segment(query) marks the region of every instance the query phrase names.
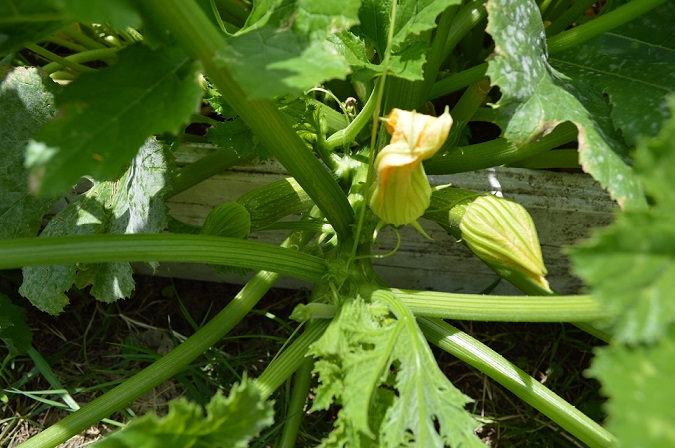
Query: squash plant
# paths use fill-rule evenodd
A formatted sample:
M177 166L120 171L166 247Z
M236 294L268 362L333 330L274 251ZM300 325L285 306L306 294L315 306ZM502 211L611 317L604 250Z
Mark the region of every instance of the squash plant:
M130 262L188 262L212 264L216 270L256 271L249 282L213 319L164 357L25 443L25 447L53 447L114 412L177 373L240 322L282 274L313 282L312 301L293 312L303 329L257 378L247 378L225 397L218 394L204 410L184 400L173 403L167 418L141 417L96 446L244 446L274 419L269 397L295 372L292 406L279 446L293 446L312 372L320 379L312 409L340 408L333 430L320 446L482 446L474 431L480 424L464 407L470 400L440 370L427 343L434 344L487 374L589 446L675 446L672 379L675 375L675 268L674 123L667 98L675 86L675 56L672 37L675 3L664 0L345 0L337 3L314 0L149 0L145 1L3 0L0 4L0 132L2 177L0 192L0 269L23 268L22 294L43 311L57 315L69 304L65 291L89 286L96 299L109 302L129 296L134 287ZM522 206L484 193L429 186L425 174L449 174L526 161L541 167L579 167L596 179L620 206L615 223L570 252L578 273L589 285L590 295L559 296L549 287L535 228ZM599 379L608 398L606 428L598 424L485 345L443 320L572 322L609 343L598 350L589 374ZM529 297L513 297L393 289L377 278L371 266L372 248L384 227L418 226L422 218L438 224ZM164 200L229 167L267 157L279 160L290 176L215 208L202 226L190 226L171 217ZM33 350L22 310L1 295L0 336L15 353ZM172 152L189 139L207 139L220 148L191 166L176 169ZM250 233L275 228L290 231L281 247L248 240ZM64 196L68 203L43 226L43 218ZM209 130L199 136L185 131L190 123ZM297 213L301 220L283 219Z

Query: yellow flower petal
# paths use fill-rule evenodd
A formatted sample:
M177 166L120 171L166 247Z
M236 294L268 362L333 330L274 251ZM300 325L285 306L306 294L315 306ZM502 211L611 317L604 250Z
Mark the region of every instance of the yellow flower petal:
M398 226L414 222L424 213L430 202L431 190L421 162L433 156L446 140L452 124L452 119L447 109L441 117L434 117L394 108L384 120L387 129L392 135L391 143L381 150L375 161L375 167L377 174L377 181L370 200L371 210L385 222Z

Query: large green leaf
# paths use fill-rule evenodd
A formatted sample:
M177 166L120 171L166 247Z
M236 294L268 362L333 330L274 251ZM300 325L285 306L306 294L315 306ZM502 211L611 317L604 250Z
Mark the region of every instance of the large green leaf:
M429 39L424 33L434 29L436 25L436 19L448 6L461 4L461 0L401 0L398 5L393 26L392 53L389 68L392 75L409 80L423 80L423 67L425 63ZM382 67L376 64L381 62L387 47L388 35L390 24L392 0L364 0L359 13L360 24L356 33L363 42L359 41L348 35L339 36L330 40L336 48L349 59L351 64L376 72L382 72ZM370 63L372 58L366 56L366 41L375 48L378 59L375 64Z
M675 92L675 34L672 30L672 25L675 21L675 2L667 2L648 13L609 33L604 34L573 49L556 54L549 59L553 67L573 79L583 83L588 88L608 95L612 108L611 115L614 125L621 130L628 143L634 146L641 135L653 136L657 134L663 121L669 116L666 95Z
M431 447L439 446L464 447L479 447L483 445L473 432L478 423L462 408L470 400L454 387L438 367L428 346L411 313L402 304L390 308L396 299L388 292L378 292L373 295L375 302L369 305L359 298L345 303L337 316L319 341L312 345L311 351L318 359L315 365L321 383L317 391L314 409L324 409L333 401L342 405L333 433L322 443L323 447L367 446L390 447L408 446Z
M0 56L21 48L27 43L40 41L62 28L68 24L58 0L0 0Z
M52 117L55 111L54 98L58 86L43 72L34 68L0 66L0 238L12 238L32 236L36 235L42 223L42 217L56 200L52 198L36 198L28 193L28 172L24 167L24 147L33 134Z
M358 21L357 16L359 1L328 2L321 0L274 0L257 2L247 22L247 26L239 34L228 39L218 56L221 61L227 64L234 77L244 88L249 96L256 98L271 98L289 93L298 94L329 79L345 78L350 70L346 60L329 46L325 40L326 36L342 29L347 29Z
M461 0L403 0L398 3L395 19L392 44L392 48L396 53L420 38L420 34L436 28L436 19L448 6L461 4ZM360 23L359 27L363 35L369 38L375 46L378 52L383 55L387 46L388 30L389 30L392 4L391 0L363 0L359 15Z
M604 304L618 309L619 314L615 323L614 336L619 341L627 343L654 343L664 336L675 323L675 301L672 294L675 288L675 185L672 169L675 164L675 116L664 124L659 135L652 139L641 141L636 152L636 168L654 205L647 211L621 213L613 225L596 233L592 239L572 252L576 272L591 286L593 295ZM671 109L675 110L675 97L671 101Z
M70 188L82 175L89 175L98 181L118 177L148 136L165 132L176 132L197 109L201 96L201 90L196 82L196 66L178 47L169 47L155 52L141 45L134 45L120 52L118 63L111 67L79 78L67 87L57 99L59 110L58 116L40 130L27 149L27 163L32 171L32 184L36 191L43 193L58 193Z
M121 29L125 27L138 27L141 21L140 14L136 11L132 0L108 0L102 1L80 0L61 0L65 12L69 17L81 22L90 23L107 23L117 29Z
M143 146L127 171L118 181L101 182L71 203L51 220L40 236L47 237L74 235L90 235L100 233L132 234L143 233L157 233L163 230L167 221L167 209L163 200L171 175L167 148L152 139ZM75 284L81 288L92 284L91 293L97 299L108 303L130 295L135 285L129 263L113 263L86 265L30 266L23 269L24 279L20 292L38 308L51 314L59 314L70 301L65 293Z
M168 415L160 418L151 413L134 420L122 430L118 431L94 444L94 448L127 448L144 447L148 448L175 447L208 448L244 448L248 446L248 442L264 428L273 423L273 404L264 400L255 384L245 378L242 383L233 387L228 397L224 397L218 392L204 408L183 398L170 402Z
M326 80L345 77L349 72L349 67L343 58L331 51L323 40L313 41L307 36L290 29L282 32L273 27L263 27L229 39L227 44L219 54L219 58L227 64L233 75L244 88L249 96L255 98L268 98L291 93L297 94Z
M368 78L382 73L385 69L382 64L376 64L372 62L364 39L348 31L344 31L328 37L329 42L335 50L345 57L357 78ZM423 67L426 60L426 52L429 46L424 42L418 41L413 43L400 52L391 54L388 71L391 75L413 81L423 79Z
M619 439L622 447L675 447L675 393L672 382L675 377L675 329L671 329L670 334L653 346L629 348L624 346L612 346L598 350L589 373L601 381L603 393L610 397L606 405L606 409L609 415L606 425Z
M495 42L495 52L489 61L488 73L493 83L501 89L502 96L497 105L498 122L506 138L519 145L530 142L547 133L560 123L571 120L578 128L579 160L585 171L589 173L607 189L615 200L624 208L644 208L646 204L640 185L632 169L626 161L627 148L613 126L610 115L611 110L599 93L588 90L583 82L568 78L556 71L548 62L545 40L544 28L537 4L532 0L489 0L488 5L489 24L488 30Z

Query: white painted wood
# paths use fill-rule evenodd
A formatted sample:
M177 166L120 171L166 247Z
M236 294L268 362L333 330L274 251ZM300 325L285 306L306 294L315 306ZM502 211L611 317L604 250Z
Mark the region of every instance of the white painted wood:
M614 204L596 182L588 176L574 173L564 173L507 168L495 169L444 176L430 176L431 185L452 184L457 187L480 191L498 191L504 197L518 202L528 209L537 227L548 272L548 278L553 288L562 293L572 293L579 290L580 282L569 274L569 262L561 250L587 236L592 228L605 226L612 221ZM403 243L395 255L375 261L377 274L394 287L478 293L491 285L498 277L461 244L456 242L435 224L420 221L434 241L428 241L409 226L402 230ZM274 162L260 165L237 168L209 179L171 199L168 204L174 217L193 224L201 224L210 210L225 201L237 199L241 194L285 176L283 168ZM158 274L185 278L215 281L242 282L241 277L216 275L208 266L180 264L164 264ZM193 146L183 149L178 155L178 163L191 163L212 149L206 146ZM379 238L380 246L375 252L385 253L395 246L396 239L392 231L384 231ZM286 232L260 232L250 237L261 241L281 242ZM519 290L502 281L494 293L519 294ZM309 285L290 279L283 279L278 286L298 288Z

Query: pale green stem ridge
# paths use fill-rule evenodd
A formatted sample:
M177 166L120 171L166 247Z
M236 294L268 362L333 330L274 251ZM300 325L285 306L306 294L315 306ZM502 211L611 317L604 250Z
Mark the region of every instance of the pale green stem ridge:
M284 422L284 427L280 443L278 448L293 448L297 446L297 435L304 416L305 406L310 389L312 372L314 362L313 358L305 357L300 366L295 373L292 387L292 391L287 410L286 418Z
M323 144L325 148L332 149L347 144L355 139L358 134L372 119L377 100L377 89L374 89L363 108L350 124L343 129L336 132L326 139Z
M53 238L24 238L0 241L0 269L11 269L34 265L49 265L73 263L136 262L162 261L169 262L207 263L240 267L258 270L262 269L310 281L320 281L327 272L326 264L322 258L263 243L238 239L205 235L171 234L152 234L118 235L101 235L73 236Z
M308 324L305 332L303 333L282 352L273 362L269 364L265 370L256 381L258 387L263 398L267 398L279 387L301 366L307 355L309 346L320 338L323 334L331 321L323 319L316 319Z
M429 101L454 92L458 91L482 80L487 79L486 74L488 66L487 62L449 76L438 81L433 85L429 97Z
M604 308L589 295L555 296L548 295L538 296L500 296L423 291L396 289L390 289L416 316L433 317L448 319L485 321L520 322L573 322L596 321L614 317L614 313L610 310Z
M487 17L487 9L485 6L486 0L473 0L461 8L453 19L453 24L448 34L443 53L443 59L447 58L464 36L474 27Z
M105 60L116 56L119 51L119 48L100 48L102 49L97 49L85 51L68 56L64 58L53 59L54 61L44 66L43 69L48 73L53 73L59 70L63 67L73 68L77 71L94 71L96 70L79 64L99 60ZM73 65L77 66L74 68Z
M561 32L574 23L574 21L580 17L583 13L593 6L593 4L598 0L579 0L581 1L576 1L562 14L558 17L554 19L552 23L545 29L547 36L551 36Z
M618 445L618 440L610 433L566 401L507 360L499 354L465 333L439 319L425 318L418 318L418 323L429 341L444 350L483 372L508 389L520 398L541 412L591 448L601 448L614 447Z

